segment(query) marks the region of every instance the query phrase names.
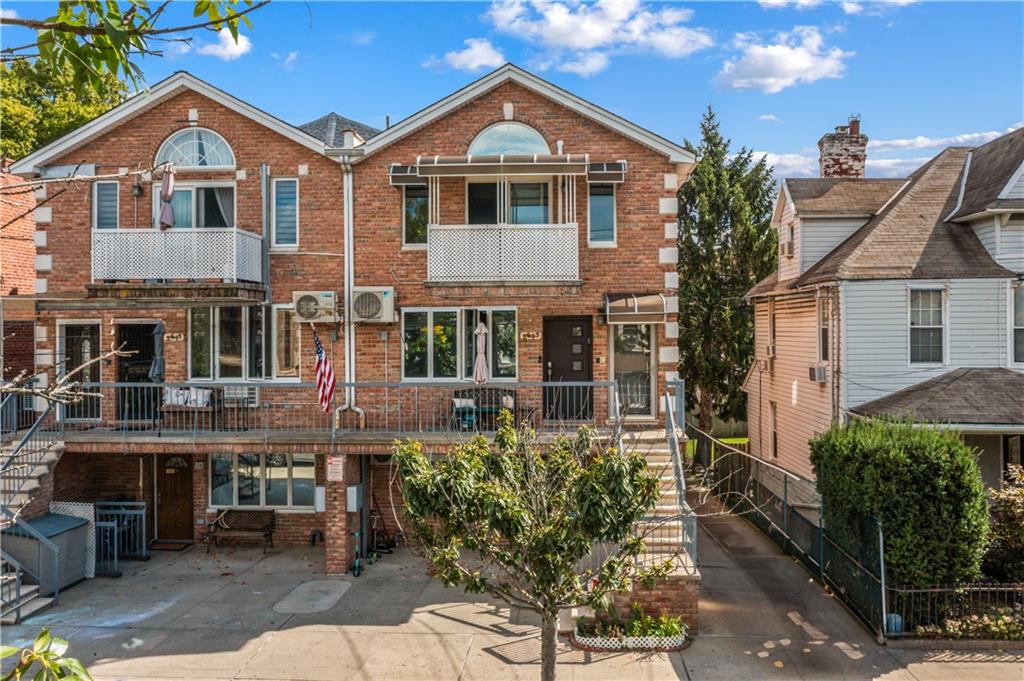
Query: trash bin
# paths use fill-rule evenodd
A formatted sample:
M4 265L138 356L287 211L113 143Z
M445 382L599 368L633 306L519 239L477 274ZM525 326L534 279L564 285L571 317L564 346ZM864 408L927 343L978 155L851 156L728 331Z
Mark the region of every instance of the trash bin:
M36 532L55 544L59 550L58 559L55 567L52 550L19 524L3 529L3 549L22 565L27 572L38 576L41 595L51 594L55 588L63 589L86 578L86 551L89 522L82 518L61 514L51 513L22 523L32 526Z

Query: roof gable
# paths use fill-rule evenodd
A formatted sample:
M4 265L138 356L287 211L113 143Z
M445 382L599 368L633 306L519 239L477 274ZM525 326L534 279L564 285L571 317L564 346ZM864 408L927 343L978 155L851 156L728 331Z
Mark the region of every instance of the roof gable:
M672 142L509 63L502 66L474 82L406 118L368 140L358 148L358 154L367 156L376 152L453 111L464 104L507 82L514 82L547 98L624 136L665 155L671 163L694 163L695 157L680 145Z
M951 219L958 220L992 209L1010 208L1014 207L1001 205L1001 201L1024 198L1024 187L1021 196L1013 196L1010 191L1024 172L1024 127L995 139L973 150L970 168L964 183L960 205Z
M278 133L287 138L318 153L324 153L326 144L312 135L273 116L199 79L187 72L177 72L144 92L136 94L119 105L12 164L11 171L18 174L35 173L41 167L102 135L112 128L142 114L162 102L186 90L194 91L243 116Z

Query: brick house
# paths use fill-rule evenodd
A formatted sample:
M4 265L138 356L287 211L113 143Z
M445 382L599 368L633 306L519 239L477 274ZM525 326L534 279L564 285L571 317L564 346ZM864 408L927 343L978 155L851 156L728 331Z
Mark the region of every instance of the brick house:
M863 178L868 140L856 119L821 138L821 177L784 179L778 195L772 225L779 230L779 269L746 294L755 309L755 360L745 381L751 452L806 478L812 478L808 440L839 420L880 416L897 417L959 430L967 443L978 450L981 473L986 485L999 486L1007 463L1020 463L1024 426L1024 130L1017 130L976 148L947 148L905 179Z
M114 346L132 353L91 367L84 378L102 395L48 416L63 428L63 454L29 503L25 517L46 512L50 500L134 499L145 502L150 540L198 542L223 508L274 509L280 542L325 541L329 572L344 572L352 557L352 532L396 531L388 454L395 437L414 436L441 450L459 433L487 431L502 406L541 431L585 422L608 425L619 418L640 429L663 423L663 399L676 377L676 193L694 159L684 148L508 64L382 131L334 114L294 127L182 71L13 165L26 178L58 178L74 171L97 179L69 187L36 212L35 364L51 379ZM314 325L339 379L335 399L326 414L317 402L312 331ZM163 194L168 165L173 166L173 193Z
M0 380L10 379L22 373L33 371L33 309L30 301L19 298L33 294L35 284L36 248L33 217L36 202L32 186L22 187L23 179L9 172L10 161L4 158L0 163L0 188L3 192L3 200L0 204L0 330Z

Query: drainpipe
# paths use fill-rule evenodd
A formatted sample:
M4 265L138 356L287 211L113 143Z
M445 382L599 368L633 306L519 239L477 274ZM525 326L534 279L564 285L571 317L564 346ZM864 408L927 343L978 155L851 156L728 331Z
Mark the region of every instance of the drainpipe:
M335 409L336 415L343 411L349 410L358 414L362 424L366 413L356 405L356 394L354 385L356 373L355 366L356 349L355 340L355 328L352 312L352 289L354 285L354 232L352 164L347 157L342 157L343 185L344 256L344 284L343 299L344 303L343 318L345 343L344 344L345 378L346 386L344 403Z
M272 302L270 268L270 254L269 250L271 241L270 226L270 206L269 202L270 192L270 174L269 167L266 163L262 163L260 167L261 212L262 230L262 264L265 292L265 302L268 306Z

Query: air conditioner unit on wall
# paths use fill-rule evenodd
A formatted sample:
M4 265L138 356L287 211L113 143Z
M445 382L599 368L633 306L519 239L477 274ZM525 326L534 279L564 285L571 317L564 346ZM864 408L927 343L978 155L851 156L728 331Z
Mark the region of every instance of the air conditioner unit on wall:
M356 322L383 323L392 323L396 320L393 287L352 287L352 319Z
M827 380L827 367L822 365L816 365L809 367L809 380L816 383L825 383Z
M293 293L293 300L296 316L301 322L314 322L329 323L338 321L337 302L337 294L332 291L298 291Z
M782 255L786 257L792 257L794 254L794 246L792 241L786 241L782 243Z
M777 347L775 342L769 342L766 347L766 356L770 359L776 357L777 352Z

